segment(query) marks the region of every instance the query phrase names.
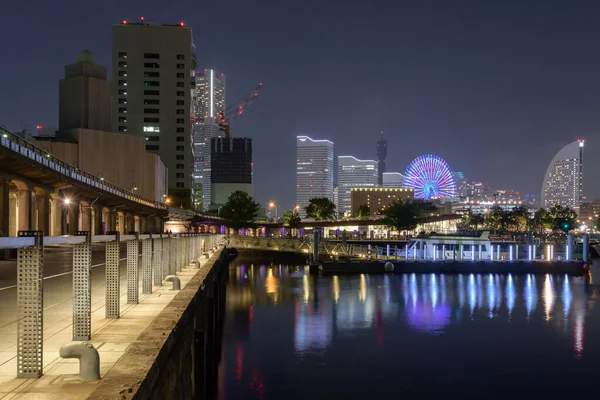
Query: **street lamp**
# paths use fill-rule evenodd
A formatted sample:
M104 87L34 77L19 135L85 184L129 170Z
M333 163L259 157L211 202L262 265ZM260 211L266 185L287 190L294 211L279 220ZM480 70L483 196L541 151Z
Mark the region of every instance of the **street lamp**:
M276 221L278 218L278 210L275 203L274 202L270 202L269 204L269 208L275 208L276 218L275 216Z
M299 213L301 207L298 205L296 205L294 209L295 212L298 213Z
M65 198L64 200L64 204L68 206L70 204L70 200L69 198Z

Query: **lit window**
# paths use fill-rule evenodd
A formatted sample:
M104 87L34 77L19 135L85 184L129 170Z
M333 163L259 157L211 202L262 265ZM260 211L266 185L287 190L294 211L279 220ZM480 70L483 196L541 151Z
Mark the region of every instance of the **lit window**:
M144 132L160 132L160 127L158 126L144 126L143 129Z

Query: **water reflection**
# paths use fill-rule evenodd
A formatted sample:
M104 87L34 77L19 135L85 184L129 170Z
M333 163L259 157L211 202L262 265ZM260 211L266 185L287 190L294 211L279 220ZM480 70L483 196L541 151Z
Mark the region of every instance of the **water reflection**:
M236 341L231 347L231 382L243 382L257 394L262 394L267 381L256 368L258 361L248 361L249 348L244 342L259 340L267 332L273 331L283 341L280 348L266 357L275 357L290 346L298 357L322 355L340 345L353 345L341 351L353 353L371 348L380 350L383 358L387 351L402 348L402 354L409 353L415 337L450 337L458 341L463 336L470 337L469 346L477 343L478 337L494 336L500 328L512 333L508 339L502 335L502 340L514 340L510 346L522 346L521 338L536 334L535 340L551 338L563 341L571 359L583 360L585 346L586 312L590 312L586 285L583 278L564 275L524 275L474 274L454 275L432 274L400 274L315 277L302 267L294 266L239 265L232 268L227 293L227 323Z

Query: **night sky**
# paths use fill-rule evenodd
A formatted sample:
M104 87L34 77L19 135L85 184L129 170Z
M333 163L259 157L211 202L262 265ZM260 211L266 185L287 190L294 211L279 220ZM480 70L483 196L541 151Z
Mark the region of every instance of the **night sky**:
M277 201L280 214L295 203L295 135L300 134L333 140L336 154L374 159L380 130L388 137L388 171L402 171L413 158L428 151L444 158L454 171L463 171L467 178L498 188L538 194L547 164L561 147L582 136L588 140L585 153L585 194L590 198L600 197L598 160L600 115L600 3L596 1L509 0L437 1L259 1L225 0L216 2L139 0L90 2L33 0L4 3L0 18L0 46L3 58L0 64L0 124L19 131L22 125L58 125L58 81L63 75L64 65L74 62L80 50L90 49L99 64L111 67L111 24L144 16L146 21L159 24L184 22L193 28L200 68L214 68L227 74L228 104L236 101L260 82L264 82L261 98L249 107L245 115L232 123L232 135L254 138L254 195L259 202Z

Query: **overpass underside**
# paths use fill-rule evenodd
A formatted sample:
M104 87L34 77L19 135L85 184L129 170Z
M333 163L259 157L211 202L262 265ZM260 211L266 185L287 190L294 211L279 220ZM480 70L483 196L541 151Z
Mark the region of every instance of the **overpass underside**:
M125 198L102 188L95 180L86 178L87 174L82 171L80 175L65 167L63 171L57 171L57 163L52 163L50 156L47 162L42 158L37 161L32 159L32 151L25 155L6 147L0 146L0 236L17 236L18 231L29 230L43 231L45 236L72 235L80 231L89 231L96 236L111 231L117 231L123 234L131 232L154 233L162 231L162 219L168 216L168 211ZM18 149L23 152L23 146Z

